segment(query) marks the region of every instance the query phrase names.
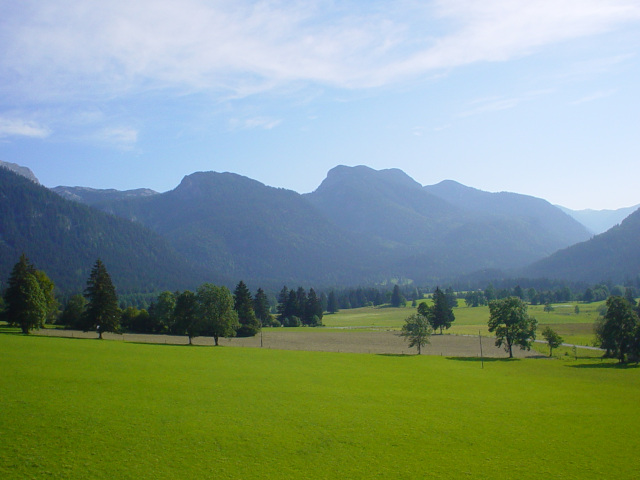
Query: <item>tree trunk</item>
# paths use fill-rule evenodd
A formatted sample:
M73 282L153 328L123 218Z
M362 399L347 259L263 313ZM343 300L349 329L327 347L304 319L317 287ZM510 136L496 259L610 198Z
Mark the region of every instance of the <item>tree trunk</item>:
M189 341L189 345L192 345L192 337L190 336L188 337Z
M218 338L220 338L216 335L214 335L214 338L215 346L218 346Z

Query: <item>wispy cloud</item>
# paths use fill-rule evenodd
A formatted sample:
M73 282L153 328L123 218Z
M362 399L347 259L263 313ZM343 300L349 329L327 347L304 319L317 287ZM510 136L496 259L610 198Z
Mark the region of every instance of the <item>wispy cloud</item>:
M598 91L571 102L571 105L579 105L601 99L609 97L616 93L615 88L610 90L602 91Z
M51 134L51 130L34 122L25 120L0 117L0 138L9 137L19 137L46 138Z
M237 119L233 119L229 122L232 129L253 129L257 128L261 129L270 130L276 127L281 124L282 120L266 117L252 117L254 118Z
M526 55L558 42L601 33L640 20L640 6L636 0L441 0L426 3L402 2L368 8L324 0L293 1L206 0L113 0L107 3L94 0L72 0L64 2L15 2L3 12L4 20L0 20L0 92L34 96L41 100L62 95L87 96L114 96L146 89L170 88L185 91L205 91L225 96L244 96L293 84L309 82L345 88L359 88L384 85L408 78L477 62L501 62Z
M94 143L102 144L111 147L127 150L131 149L136 145L138 138L138 130L128 127L106 127L89 134L88 139Z

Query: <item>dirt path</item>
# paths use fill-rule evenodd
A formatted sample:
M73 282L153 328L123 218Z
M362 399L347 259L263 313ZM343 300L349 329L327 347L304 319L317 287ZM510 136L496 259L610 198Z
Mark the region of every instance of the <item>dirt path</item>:
M360 331L356 330L344 331L317 329L301 329L291 330L279 328L277 329L265 329L262 336L262 348L292 350L385 354L415 354L418 350L408 347L404 339L392 331ZM442 335L432 335L430 344L423 349L423 354L459 357L480 357L480 345L478 337L472 336ZM136 334L118 334L104 333L104 339L131 342L184 345L188 344L188 337L180 336ZM45 329L33 332L36 335L42 335L75 338L97 338L97 333L66 330ZM261 348L261 335L249 338L221 338L219 342L221 346ZM495 347L493 338L482 337L483 356L503 359L508 356L504 349ZM514 356L520 358L542 356L533 350L529 352L514 348ZM214 345L212 337L197 337L192 340L195 345Z

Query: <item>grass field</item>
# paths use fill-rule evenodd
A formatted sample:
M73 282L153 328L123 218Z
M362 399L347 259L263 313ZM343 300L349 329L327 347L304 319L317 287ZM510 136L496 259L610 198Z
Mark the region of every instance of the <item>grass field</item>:
M171 346L16 335L0 333L0 404L4 410L0 418L0 478L243 478L478 478L507 479L574 478L635 478L638 470L640 369L597 360L566 361L539 359L485 361L483 370L476 359L290 351L244 348Z
M575 303L554 304L554 309L551 313L544 312L542 305L529 306L528 313L538 319L538 333L548 324L561 335L566 343L589 346L593 345L595 339L593 329L593 325L599 315L598 310L605 302L597 302L589 304L578 304L581 313L574 313ZM377 330L393 330L400 329L404 322L405 318L416 311L415 307L391 308L386 307L366 307L340 311L336 314L326 315L323 320L324 325L329 328L357 328ZM460 307L454 308L455 322L446 333L462 335L476 335L480 332L486 336L493 336L488 330L487 325L489 317L489 310L487 306L471 308L465 306L463 300L459 300Z

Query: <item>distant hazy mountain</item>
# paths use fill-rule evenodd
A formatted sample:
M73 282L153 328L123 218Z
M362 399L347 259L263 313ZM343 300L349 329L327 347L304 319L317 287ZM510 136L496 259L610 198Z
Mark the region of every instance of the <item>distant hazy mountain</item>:
M166 240L142 226L63 198L49 190L7 169L0 168L0 263L0 281L5 282L21 253L25 253L37 268L45 270L61 291L81 292L85 287L91 269L97 258L102 258L119 292L194 287L204 277L197 267L190 265L171 248Z
M612 210L594 210L590 209L578 210L572 210L565 207L559 206L558 207L584 225L590 231L595 234L602 233L621 222L628 216L640 207L640 204L634 206Z
M37 184L39 184L38 180L34 174L29 168L13 163L0 161L0 167L10 170L17 174L22 176Z
M550 254L559 249L588 239L592 234L579 222L545 200L530 196L507 192L492 193L466 186L451 180L446 180L435 185L423 187L429 192L464 210L480 215L497 215L524 222L532 227L531 234L535 237L535 241Z
M622 282L628 279L636 279L640 273L640 208L630 215L620 224L603 233L596 236L589 240L559 251L549 257L535 263L521 272L522 276L556 278L569 280L591 282L603 281Z
M86 187L79 187L60 186L52 188L52 190L65 198L90 205L95 205L99 203L138 197L145 197L157 194L158 193L150 189L144 188L122 191L111 189L97 189Z
M340 166L331 170L325 180L317 190L306 196L321 212L344 229L349 229L362 236L373 237L390 250L382 257L392 259L391 265L413 278L425 278L452 275L488 268L505 268L525 264L548 255L561 248L590 237L586 229L570 217L543 200L515 194L490 194L452 182L447 182L431 187L423 187L398 169L376 171L365 166L351 167Z
M323 216L298 193L288 190L270 187L251 179L231 173L199 172L185 177L177 188L168 192L143 198L133 198L102 204L102 208L117 215L142 223L165 237L184 256L211 271L224 272L228 277L277 286L299 283L345 284L363 282L376 267L367 263L367 249L356 239L343 232Z

